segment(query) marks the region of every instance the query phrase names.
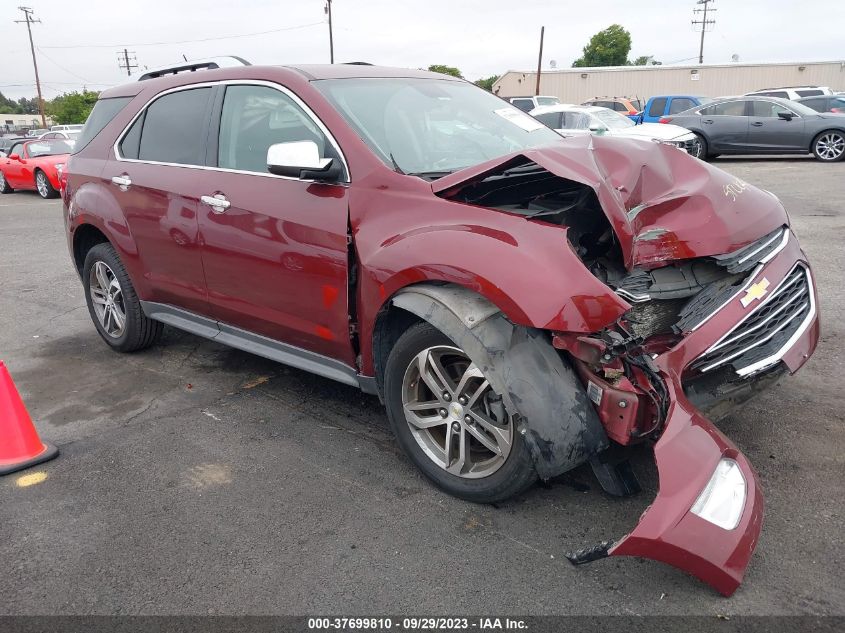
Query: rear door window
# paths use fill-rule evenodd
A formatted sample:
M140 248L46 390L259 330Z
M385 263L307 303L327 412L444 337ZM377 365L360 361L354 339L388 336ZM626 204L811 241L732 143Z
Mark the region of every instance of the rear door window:
M720 103L710 107L708 110L707 114L721 116L745 116L745 101L735 101L731 102Z
M164 95L152 103L144 113L138 153L138 160L189 165L204 165L205 153L206 111L211 93L210 87L183 90Z
M663 116L666 106L667 98L663 97L653 99L650 106L649 105L648 115L652 117L658 117Z
M75 144L74 151L78 152L90 143L105 127L134 97L124 97L106 98L98 100L87 119Z

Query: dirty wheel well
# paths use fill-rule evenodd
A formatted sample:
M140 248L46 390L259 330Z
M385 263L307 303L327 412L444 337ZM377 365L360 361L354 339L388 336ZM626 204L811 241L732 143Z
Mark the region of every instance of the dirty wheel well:
M98 244L108 242L107 237L97 228L89 224L84 224L75 230L73 242L73 251L74 261L78 272L81 275L86 256L90 249Z
M373 338L373 354L375 373L379 393L383 393L385 367L391 350L401 335L413 325L423 320L419 317L403 309L393 306L389 301L378 315Z

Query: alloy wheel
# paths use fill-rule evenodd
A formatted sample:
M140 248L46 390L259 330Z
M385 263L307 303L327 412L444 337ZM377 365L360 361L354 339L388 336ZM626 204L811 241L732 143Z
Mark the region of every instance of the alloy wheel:
M4 190L6 186L5 177L2 171L0 171L0 191Z
M49 194L48 182L46 176L43 172L39 171L36 176L36 185L38 192L43 198L47 198Z
M819 137L816 143L816 151L819 157L824 160L831 161L839 159L845 152L845 136L839 133L833 132L828 132Z
M505 410L501 396L495 393L481 371L460 348L441 345L427 348L414 357L405 371L402 390L402 401L405 417L414 438L426 455L436 464L451 474L464 478L481 478L493 474L505 463L513 445L514 433L512 418Z
M100 324L105 332L112 338L119 338L124 332L126 325L126 312L122 290L120 284L111 268L104 261L98 261L90 268L89 281L89 292L92 300L94 311Z

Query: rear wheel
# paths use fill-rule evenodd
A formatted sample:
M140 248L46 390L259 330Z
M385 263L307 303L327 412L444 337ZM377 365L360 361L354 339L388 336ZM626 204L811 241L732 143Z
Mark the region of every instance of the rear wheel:
M8 184L2 171L0 171L0 194L5 194L14 192L14 189Z
M118 351L129 352L140 350L153 345L161 333L163 327L161 323L149 319L143 312L138 298L126 271L115 249L108 243L102 243L93 247L86 256L82 276L89 313L99 334L109 346Z
M836 162L842 160L845 155L845 133L835 130L828 130L818 135L813 141L812 150L818 160L826 162Z
M535 481L536 475L531 458L510 414L505 410L501 396L495 393L479 367L444 334L430 324L423 322L412 327L401 336L390 353L385 370L385 398L389 419L400 446L425 475L450 494L474 502L489 503L503 500L524 490Z
M35 182L37 191L42 198L47 199L55 198L59 195L57 190L51 184L45 172L38 170L35 173Z

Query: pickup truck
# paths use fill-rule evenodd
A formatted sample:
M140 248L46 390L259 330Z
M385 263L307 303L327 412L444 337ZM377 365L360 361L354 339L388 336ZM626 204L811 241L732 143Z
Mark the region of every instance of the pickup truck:
M679 113L702 104L712 101L712 98L699 96L679 95L669 95L667 96L657 96L649 98L644 109L636 117L632 117L639 123L648 122L659 122L662 117L673 114Z

